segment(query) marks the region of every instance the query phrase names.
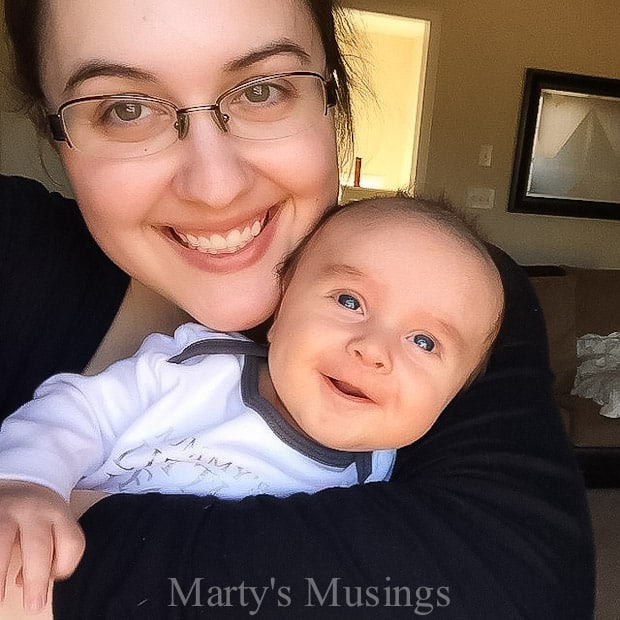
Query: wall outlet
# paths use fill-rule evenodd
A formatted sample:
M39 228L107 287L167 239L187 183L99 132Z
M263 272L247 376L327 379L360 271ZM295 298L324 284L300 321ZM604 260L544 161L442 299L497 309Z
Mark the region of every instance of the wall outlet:
M479 187L467 187L466 196L466 207L470 208L487 209L492 209L494 205L495 191L493 188Z

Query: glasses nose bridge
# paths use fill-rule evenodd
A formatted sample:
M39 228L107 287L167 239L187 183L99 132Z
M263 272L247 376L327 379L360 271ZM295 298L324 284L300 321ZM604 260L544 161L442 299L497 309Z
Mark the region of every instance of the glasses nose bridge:
M189 114L197 112L210 112L213 120L218 128L223 132L229 131L226 124L227 119L226 115L222 114L219 103L213 104L207 104L188 107L176 110L177 123L176 124L179 140L183 140L187 135L190 125Z

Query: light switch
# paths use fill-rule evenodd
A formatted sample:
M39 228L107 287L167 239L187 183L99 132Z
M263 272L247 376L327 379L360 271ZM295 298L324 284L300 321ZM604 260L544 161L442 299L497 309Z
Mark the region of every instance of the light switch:
M491 167L492 161L493 145L485 144L480 146L478 165L484 167Z

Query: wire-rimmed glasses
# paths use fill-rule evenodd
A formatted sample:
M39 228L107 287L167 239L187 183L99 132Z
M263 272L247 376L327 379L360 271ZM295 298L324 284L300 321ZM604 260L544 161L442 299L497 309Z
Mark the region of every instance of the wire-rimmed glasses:
M55 114L48 116L53 139L66 142L70 147L88 154L112 159L128 159L147 156L161 151L187 135L190 123L189 113L208 111L219 130L239 138L249 140L275 140L292 136L310 127L336 103L336 83L316 73L297 71L261 77L249 80L222 93L213 104L200 105L182 108L167 100L143 95L125 94L100 95L75 99L63 103Z

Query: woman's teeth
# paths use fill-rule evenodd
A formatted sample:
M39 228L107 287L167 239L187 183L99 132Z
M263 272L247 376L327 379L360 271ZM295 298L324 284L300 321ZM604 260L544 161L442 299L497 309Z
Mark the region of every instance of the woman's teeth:
M199 236L175 231L179 238L190 248L205 253L213 254L224 253L231 253L240 249L248 243L255 237L259 235L263 228L264 222L257 220L252 225L248 225L241 229L234 229L225 234L214 234L207 236Z

